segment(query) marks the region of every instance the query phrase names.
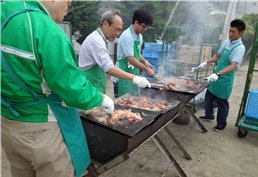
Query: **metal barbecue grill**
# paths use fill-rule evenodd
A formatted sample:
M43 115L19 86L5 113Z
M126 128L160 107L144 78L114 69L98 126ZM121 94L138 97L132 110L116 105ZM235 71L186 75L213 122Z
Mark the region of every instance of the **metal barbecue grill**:
M105 127L109 129L118 133L123 134L126 136L132 137L140 131L146 126L152 122L154 121L154 119L160 114L157 112L148 111L144 110L140 110L136 108L119 106L120 105L115 105L115 109L120 110L126 110L131 109L132 112L135 112L140 114L143 119L143 120L140 121L130 122L126 119L121 119L123 120L119 121L113 125L107 125L106 123L99 121L98 117L95 116L102 116L100 113L99 115L85 114L81 113L84 118L97 124L100 124Z
M131 154L137 150L142 145L149 140L152 139L172 166L174 165L180 176L185 177L187 176L180 166L157 135L160 130L164 129L184 154L189 161L191 158L187 152L173 134L168 128L167 125L176 118L180 112L180 109L186 109L189 114L193 117L204 132L208 132L206 129L190 109L185 104L199 93L205 89L205 85L198 90L181 91L165 91L161 92L158 87L150 89L142 89L138 95L139 96L145 96L154 100L162 100L167 102L169 106L169 109L162 111L150 111L139 108L135 108L126 106L115 107L121 109L126 109L130 108L133 112L139 112L144 118L142 122L135 122L128 124L117 126L109 126L97 121L95 118L87 115L81 115L81 118L87 139L88 144L91 157L94 164L90 169L88 174L86 176L93 174L96 176L102 173L129 158ZM130 97L130 95L124 95L122 98Z
M175 165L178 172L181 176L185 177L186 175L182 169L164 145L159 138L157 134L160 130L167 126L177 115L178 110L180 102L175 100L170 102L171 108L164 114L153 114L144 117L151 119L145 123L137 125L137 130L135 132L134 123L128 125L128 131L126 132L123 130L116 127L111 127L92 120L92 118L85 115L80 115L87 139L88 144L90 153L92 160L95 165L90 171L95 174L98 175L129 158L130 155L135 151L142 145L150 139L152 139L169 161L171 164ZM133 111L143 112L143 110L137 109L132 108ZM96 169L95 166L99 166ZM149 114L150 112L145 113Z
M187 103L206 88L207 88L208 84L207 82L178 78L176 78L176 79L180 79L181 81L190 82L192 86L188 86L181 83L179 89L173 90L173 89L161 91L160 90L164 85L157 82L155 82L151 83L152 87L141 90L141 94L144 96L148 96L160 94L166 95L163 97L168 97L171 99L177 100L181 102L179 108L179 114L182 114L184 109L194 120L195 120L204 133L208 131L207 130L194 113L194 112ZM171 81L173 82L175 80L175 77L171 77L173 78L166 78L166 81Z
M129 153L147 138L151 136L154 132L153 131L156 126L158 128L167 122L166 121L168 117L160 119L160 115L159 113L151 112L134 108L129 108L134 112L138 112L142 115L143 119L142 121L130 123L126 122L117 126L109 126L97 121L98 120L89 115L80 115L84 126L87 139L89 146L91 156L94 161L100 164L106 163L111 160L118 155L125 153ZM169 110L171 116L175 116L178 111L178 106L180 102L174 101L173 107ZM125 107L117 107L116 105L116 109L128 109ZM149 126L152 129L148 129ZM163 119L165 119L163 123Z
M182 81L188 82L192 84L190 85L185 85L181 83L178 83L172 79L170 80L181 87L177 88L179 89L174 89L172 88L166 91L171 91L176 92L188 94L194 94L195 97L198 93L199 93L203 91L208 85L208 83L207 82L203 82L194 80L184 79L179 79ZM164 87L164 83L160 83L159 81L154 81L156 82L151 83L151 87L155 89L160 89ZM169 78L166 78L167 81L169 81Z

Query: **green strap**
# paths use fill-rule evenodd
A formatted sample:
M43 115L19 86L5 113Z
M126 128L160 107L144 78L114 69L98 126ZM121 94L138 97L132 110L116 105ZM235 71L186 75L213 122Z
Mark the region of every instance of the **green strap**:
M7 61L6 60L4 56L2 50L1 52L1 62L6 71L11 78L22 88L27 92L34 96L34 97L38 102L40 99L40 97L27 86L17 75L11 68ZM13 17L22 13L31 12L31 11L42 12L37 9L33 8L26 8L17 11L11 14L1 25L1 33L2 31L8 23Z
M2 105L6 107L11 111L14 116L19 117L20 115L18 111L16 110L15 105L11 102L1 97L1 101L0 99L1 103L1 105Z
M10 20L15 16L19 14L33 11L41 12L41 11L35 8L24 8L26 9L21 9L15 12L8 17L1 25L1 33L2 31Z
M22 88L27 92L34 96L34 97L38 102L40 99L40 97L34 92L19 78L16 73L13 72L15 71L13 71L8 63L5 58L2 51L1 52L1 63L3 67L11 78Z
M7 61L6 60L2 51L0 51L1 53L1 63L4 68L10 77L22 88L27 92L31 94L36 100L36 103L35 101L33 102L15 103L15 104L9 101L1 96L1 103L2 105L7 107L15 116L19 117L20 115L16 109L16 105L25 106L33 105L38 104L44 101L46 101L46 99L40 99L40 97L27 86L17 75L11 68ZM31 12L31 11L42 12L37 9L33 8L27 8L16 11L12 14L2 23L1 24L1 33L8 23L13 17L22 13Z

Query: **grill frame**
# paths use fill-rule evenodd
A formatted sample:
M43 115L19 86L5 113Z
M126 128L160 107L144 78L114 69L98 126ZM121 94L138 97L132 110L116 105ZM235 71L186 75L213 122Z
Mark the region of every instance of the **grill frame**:
M158 131L165 124L176 116L178 112L180 102L177 100L177 104L166 113L162 115L160 113L154 120L154 121L147 125L140 131L132 137L128 136L124 134L111 129L108 127L88 119L85 115L81 115L81 118L87 140L90 153L92 159L95 163L100 164L104 164L118 156L123 154L124 157L128 157L128 154L135 150L139 146L146 140Z

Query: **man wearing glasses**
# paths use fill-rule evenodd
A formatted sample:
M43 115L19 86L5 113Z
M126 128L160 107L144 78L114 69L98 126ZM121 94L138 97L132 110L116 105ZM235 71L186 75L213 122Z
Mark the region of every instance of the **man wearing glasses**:
M132 23L121 35L119 39L117 53L117 65L121 69L127 72L131 73L135 75L139 75L139 71L140 69L146 72L150 76L154 76L154 71L152 70L152 66L141 54L141 48L143 41L142 33L144 33L152 23L153 21L151 13L145 9L139 9L134 12L133 16ZM118 97L127 93L138 93L138 88L133 85L132 81L121 78L121 79L117 80L118 82Z
M106 73L111 75L122 79L129 80L137 86L141 88L144 88L150 85L149 81L146 78L137 76L132 73L128 73L120 69L116 66L114 66L113 62L109 55L108 50L108 41L112 41L119 37L122 30L123 23L119 11L108 11L103 14L101 21L100 27L98 28L88 36L87 36L82 45L80 49L79 56L79 67L83 70L86 77L96 87L97 87L100 92L106 93Z

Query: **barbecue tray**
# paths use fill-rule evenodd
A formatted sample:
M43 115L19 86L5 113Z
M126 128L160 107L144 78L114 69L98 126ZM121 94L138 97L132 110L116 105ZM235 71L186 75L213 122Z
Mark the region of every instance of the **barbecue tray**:
M163 94L153 95L143 96L146 94L142 93L137 93L139 94L126 94L121 96L114 100L120 100L125 98L138 97L146 97L148 98L154 103L161 101L162 101L166 102L168 106L165 109L157 111L153 110L146 109L142 107L141 108L137 107L136 107L125 105L115 104L121 107L127 108L131 109L132 108L138 112L142 112L142 111L147 113L154 114L152 113L162 114L166 113L169 110L175 105L175 101L167 97L163 96L161 95Z
M154 118L147 123L139 125L138 133L134 132L131 137L124 132L121 132L122 129L119 130L112 127L109 127L91 119L85 115L81 114L81 118L87 141L90 153L91 159L97 164L103 164L113 159L118 156L123 154L123 158L127 158L129 153L131 152L139 146L147 139L151 136L170 120L178 113L179 101L175 101L173 107L169 111L162 115L158 114L156 117L150 116ZM133 124L129 125L133 127Z
M108 128L123 134L131 137L138 133L141 129L152 122L159 114L158 112L154 112L142 110L140 110L136 108L119 106L120 105L115 105L115 109L120 109L124 110L127 109L131 109L132 112L140 113L140 114L143 119L143 120L140 121L130 122L124 119L123 119L120 121L119 121L113 125L109 125L102 122L95 118L94 115L88 114L84 114L82 111L81 113L83 117L83 118L88 119L88 120L102 125Z
M168 90L165 91L168 91L184 93L189 93L196 94L196 95L204 90L208 85L208 83L206 82L194 80L186 79L179 79L181 80L188 81L192 83L194 83L192 84L196 86L188 86L181 83L181 88L177 89L172 89L172 88ZM159 83L157 80L156 82L152 82L151 84L151 88L158 89L160 89L165 86L164 85L163 83ZM174 82L176 84L178 83L173 81L171 82Z

